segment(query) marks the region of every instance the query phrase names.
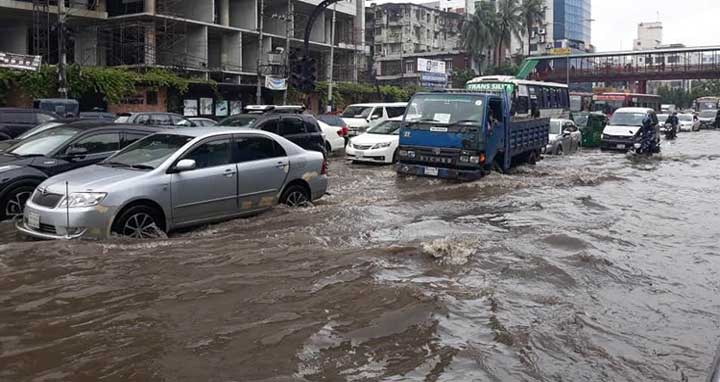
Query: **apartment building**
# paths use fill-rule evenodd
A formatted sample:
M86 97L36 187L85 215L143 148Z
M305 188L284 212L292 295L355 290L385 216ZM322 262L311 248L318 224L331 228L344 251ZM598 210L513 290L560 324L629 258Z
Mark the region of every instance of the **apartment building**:
M285 48L289 38L291 52L301 53L306 26L310 15L320 0L71 0L67 3L68 45L68 62L89 66L121 66L135 68L168 68L195 77L215 80L223 92L247 102L253 102L258 75L283 77ZM330 73L330 53L332 48L334 57L333 74L336 81L356 81L358 62L364 51L364 0L345 0L319 14L310 34L310 53L318 62L320 80L326 79ZM57 62L57 0L0 0L0 30L5 35L0 41L0 51L42 55L45 62ZM277 93L264 88L263 96L270 101ZM333 13L335 13L334 37L333 32Z
M418 59L424 59L444 62L447 81L451 80L453 70L465 69L468 65L466 56L461 49L461 30L464 17L462 13L444 10L422 4L400 3L390 3L379 5L372 5L366 9L366 39L372 50L372 68L379 83L404 85L409 84L424 85L423 68L418 68Z

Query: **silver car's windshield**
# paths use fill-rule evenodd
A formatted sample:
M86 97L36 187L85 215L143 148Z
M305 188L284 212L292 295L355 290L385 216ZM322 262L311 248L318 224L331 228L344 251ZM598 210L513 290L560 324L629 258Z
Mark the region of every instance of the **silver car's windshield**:
M80 130L74 128L64 127L59 127L43 131L22 141L12 147L7 151L13 154L23 156L48 156L70 140L78 134Z
M691 115L685 114L681 114L683 115L679 115L679 120L682 121L688 122L693 120L693 116Z
M52 122L47 122L39 125L33 128L22 134L15 139L22 140L26 139L31 136L35 135L43 131L62 125L64 123L55 121L50 121Z
M399 121L386 121L379 124L369 129L368 129L367 133L373 134L392 135L398 135L401 122Z
M610 121L610 125L631 126L642 126L642 122L646 115L645 113L631 112L616 112L612 117Z
M114 165L118 165L128 167L156 168L186 144L193 139L193 137L181 135L169 134L155 134L136 142L105 161L101 164Z

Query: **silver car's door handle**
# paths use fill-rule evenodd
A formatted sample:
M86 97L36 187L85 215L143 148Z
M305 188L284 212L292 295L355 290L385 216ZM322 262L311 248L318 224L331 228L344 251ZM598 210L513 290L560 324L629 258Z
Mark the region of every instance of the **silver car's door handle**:
M284 168L287 164L283 162L278 162L278 164L274 167L279 168Z
M223 175L226 177L233 177L235 173L235 171L230 169L227 169Z

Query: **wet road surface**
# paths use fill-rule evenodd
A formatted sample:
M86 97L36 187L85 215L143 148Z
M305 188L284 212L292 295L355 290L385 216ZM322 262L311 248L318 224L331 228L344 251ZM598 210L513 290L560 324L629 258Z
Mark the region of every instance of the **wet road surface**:
M331 164L331 195L306 210L278 208L266 214L174 234L164 241L18 242L9 223L0 227L0 381L663 381L704 381L720 336L720 168L720 131L681 134L675 143L663 143L663 153L659 158L641 159L589 150L567 157L547 158L536 166L516 168L513 175L494 174L476 183L459 184L424 178L398 179L390 167L350 165L338 159Z

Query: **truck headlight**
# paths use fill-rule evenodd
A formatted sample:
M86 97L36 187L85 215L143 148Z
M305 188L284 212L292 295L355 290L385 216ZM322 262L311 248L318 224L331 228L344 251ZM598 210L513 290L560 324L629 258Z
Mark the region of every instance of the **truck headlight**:
M60 203L59 207L79 208L96 206L97 205L104 200L108 193L86 192L82 192L80 193L71 193L66 199L66 200Z
M391 146L392 142L381 142L383 143L378 143L371 147L373 148L370 149L375 149L386 148L390 146Z

